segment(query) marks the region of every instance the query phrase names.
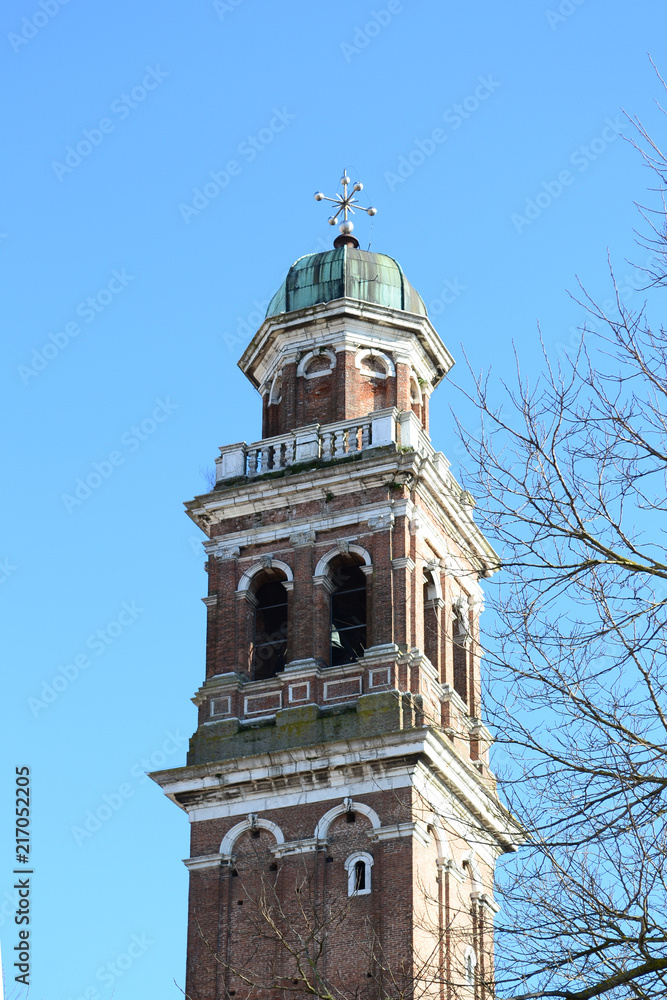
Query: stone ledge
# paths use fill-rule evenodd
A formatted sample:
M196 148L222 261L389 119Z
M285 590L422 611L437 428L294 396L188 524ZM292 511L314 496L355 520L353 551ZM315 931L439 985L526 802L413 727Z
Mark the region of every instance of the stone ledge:
M354 703L323 708L313 704L289 707L278 710L273 718L252 720L244 726L236 719L223 720L200 727L191 739L188 760L189 765L250 756L260 753L324 744L335 740L376 735L421 727L423 723L422 700L419 695L401 694L395 690L361 695Z

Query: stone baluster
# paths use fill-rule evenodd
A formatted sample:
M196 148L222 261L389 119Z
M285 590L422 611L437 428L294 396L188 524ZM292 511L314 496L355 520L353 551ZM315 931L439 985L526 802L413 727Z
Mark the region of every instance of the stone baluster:
M343 428L335 432L335 450L334 454L336 458L344 457L346 453L346 443L347 433Z
M361 434L361 449L364 450L370 446L371 440L371 425L370 421L362 423Z
M248 470L247 474L250 476L253 476L257 474L258 453L258 449L249 449L248 454Z
M325 432L322 437L322 460L329 460L333 458L334 436L333 432Z

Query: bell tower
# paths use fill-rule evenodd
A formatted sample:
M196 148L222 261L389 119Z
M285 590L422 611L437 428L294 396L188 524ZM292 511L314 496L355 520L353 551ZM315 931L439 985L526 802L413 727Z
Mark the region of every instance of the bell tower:
M474 523L472 497L458 485L443 454L434 450L428 431L429 399L454 362L429 320L423 302L392 257L360 250L346 223L332 250L303 257L292 266L238 365L263 398L262 440L221 446L214 489L186 504L189 515L207 536L207 643L205 680L193 699L199 714L186 765L151 775L191 822L187 999L214 1000L316 996L323 1000L419 998L484 1000L493 997L493 870L499 854L514 850L521 833L498 797L488 762L490 735L481 718L479 621L483 598L479 580L492 573L498 559Z

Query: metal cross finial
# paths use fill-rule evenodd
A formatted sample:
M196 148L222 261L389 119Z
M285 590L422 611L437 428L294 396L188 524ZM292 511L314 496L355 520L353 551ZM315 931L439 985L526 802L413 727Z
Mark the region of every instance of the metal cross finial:
M356 208L366 212L371 217L377 213L377 209L373 207L365 207L360 205L354 195L363 189L363 183L357 182L353 185L350 193L348 195L348 187L351 182L345 170L339 184L343 185L343 195L338 194L333 198L326 197L322 192L316 192L314 196L317 201L328 200L338 206L336 211L328 220L330 225L336 225L342 212L343 220L339 227L340 233L344 236L350 236L354 227L352 222L348 220L348 213L354 214Z

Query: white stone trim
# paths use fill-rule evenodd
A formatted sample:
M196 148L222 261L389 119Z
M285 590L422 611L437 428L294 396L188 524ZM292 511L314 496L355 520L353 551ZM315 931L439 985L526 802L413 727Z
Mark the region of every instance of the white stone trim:
M475 972L477 964L477 956L473 947L469 945L465 947L464 956L464 972L466 984L471 987L475 987Z
M358 351L355 358L355 366L363 374L370 375L373 377L387 378L395 376L395 367L393 362L389 356L385 353L376 349L369 348L365 348ZM385 366L385 373L375 372L369 369L364 369L363 362L368 357L378 358Z
M400 650L399 646L393 643L387 643L365 648L366 649L362 658L365 666L371 664L375 661L382 662L388 660L394 661L400 654Z
M311 853L324 848L326 844L314 838L308 838L297 841L278 843L271 849L271 853L277 858L292 855Z
M373 856L367 852L357 851L347 857L344 863L344 866L348 874L348 896L357 896L371 894L372 870L374 862ZM365 886L362 890L355 887L356 875L355 868L358 861L363 861L365 865Z
M326 578L328 567L328 563L334 558L341 555L340 549L336 546L322 556L316 566L313 576L316 578ZM363 559L366 566L372 566L371 556L366 549L359 545L351 543L349 545L349 553L357 555Z
M269 393L268 405L276 405L281 402L282 396L274 399L274 392L276 383L279 379L281 383L281 391L282 389L282 369L278 369L271 382Z
M344 697L349 699L363 694L362 680L362 676L344 676L337 679L323 682L323 700L326 701ZM340 694L335 693L336 686L341 686L353 683L355 681L357 685L357 691L346 691Z
M221 843L220 854L231 858L234 845L237 839L244 833L252 829L264 829L273 834L277 844L279 845L285 842L284 836L279 826L271 821L252 814L244 820L238 823L229 830L225 835Z
M286 576L286 582L293 582L293 572L286 562L269 557L263 557L263 561L259 561L244 572L239 582L236 594L238 595L248 591L252 583L254 576L268 568L281 570Z
M424 563L424 572L429 575L431 583L428 588L429 602L438 600L442 602L443 598L441 575L441 568L438 560L434 559Z
M218 854L205 855L186 859L183 859L183 863L190 871L216 867L218 867L229 859L218 853Z
M225 695L223 696L210 696L210 711L209 713L211 718L219 716L231 715L231 695ZM218 704L225 702L227 707L223 710L215 710Z
M326 349L312 350L302 357L297 367L296 375L309 379L328 375L336 368L336 353L330 349ZM330 367L310 374L305 370L312 359L327 356L330 362Z
M395 839L403 837L415 837L422 845L427 846L431 843L431 839L425 824L420 821L406 822L394 824L375 829L368 833L368 836L371 841L376 842Z
M462 859L462 866L466 861L469 867L470 876L472 883L472 892L482 893L484 888L479 867L475 858L475 853L471 848Z
M201 598L201 601L205 604L207 608L216 606L218 602L218 593L213 595Z
M310 680L302 680L294 683L290 683L288 687L288 702L291 704L302 704L310 701ZM295 697L295 690L299 688L305 688L305 693L303 696Z
M487 909L494 915L500 912L501 907L498 904L488 893L473 891L470 895L471 899Z
M449 837L442 824L440 817L434 813L430 820L430 825L433 830L437 844L438 852L438 862L454 862L454 858L450 843Z
M402 557L399 557L392 559L392 567L394 570L407 569L411 574L414 570L416 565L410 556L406 556Z
M241 368L256 385L264 384L278 367L283 365L290 353L305 349L320 348L356 352L360 344L403 357L427 381L438 383L453 364L453 359L437 334L428 317L377 304L344 297L337 300L266 318L248 346L239 362Z
M413 370L411 370L410 377L410 399L412 404L414 402L418 405L423 405L423 396L419 380L419 378ZM412 388L413 384L416 386L417 392L417 399L413 398Z
M379 668L370 669L369 674L369 688L372 689L384 686L389 686L391 682L391 669L389 666L377 667ZM384 675L381 679L380 675Z
M377 813L369 806L363 803L347 798L340 804L330 809L321 817L314 831L314 838L317 840L325 840L327 836L330 825L339 816L344 815L349 811L357 812L363 814L371 821L373 829L381 828L381 822Z
M292 672L297 673L299 676L301 672L306 671L310 674L314 670L319 671L319 663L317 659L313 658L305 658L291 661L285 665L282 675L289 674L290 683L293 679Z
M368 524L371 531L375 532L392 529L395 522L395 517L392 511L378 513L377 515L368 518Z
M244 715L249 716L255 713L264 713L263 717L274 713L278 711L282 708L282 689L276 689L244 696ZM268 707L252 708L253 702L264 701L271 698L276 699L276 705Z
M256 754L241 761L224 761L153 772L150 776L160 785L167 796L186 812L191 823L244 815L249 808L258 813L274 809L278 790L281 807L326 804L338 796L356 797L411 787L432 805L435 814L447 817L448 826L459 836L474 846L477 856L491 866L500 853L515 851L527 836L502 803L491 793L472 766L459 756L446 737L439 732L426 728L422 730L387 733L377 738L361 737L334 741L326 746L326 758L317 759L319 766L327 768L326 780L312 784L313 765L308 747ZM364 774L358 774L358 765L362 759L365 765ZM270 784L278 773L280 780L279 788ZM342 806L333 811L338 815L347 809ZM324 825L329 826L333 814Z

